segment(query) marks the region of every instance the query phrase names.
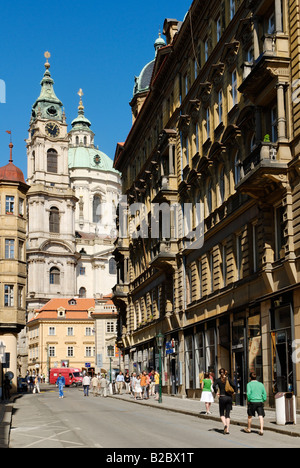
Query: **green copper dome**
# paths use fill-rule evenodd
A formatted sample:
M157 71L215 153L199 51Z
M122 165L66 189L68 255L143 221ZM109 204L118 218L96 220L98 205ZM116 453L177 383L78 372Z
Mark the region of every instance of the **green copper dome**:
M82 146L76 146L69 149L68 157L69 161L69 169L80 169L78 168L104 171L117 172L113 167L113 162L106 154L95 148L88 147Z
M117 172L113 167L113 161L104 153L95 148L93 141L94 134L91 129L91 122L84 116L84 108L82 100L83 92L81 88L79 92L80 100L78 111L78 115L72 122L72 128L69 133L72 143L69 149L68 157L69 163L69 169L88 169L98 171L106 171Z

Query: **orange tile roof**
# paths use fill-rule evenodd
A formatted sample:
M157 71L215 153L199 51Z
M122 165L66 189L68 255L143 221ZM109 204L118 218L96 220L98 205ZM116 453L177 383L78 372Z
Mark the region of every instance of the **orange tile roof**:
M88 312L91 308L95 308L95 299L91 299L58 298L56 299L52 299L39 310L36 310L36 316L29 321L28 323L32 322L36 320L83 320L92 319L88 316ZM111 299L112 294L103 297L104 305L114 305ZM59 319L57 313L60 308L65 309L65 317ZM106 311L106 314L116 314L117 311L112 310L110 311ZM73 299L77 302L75 306L68 303Z
M78 298L74 299L76 301L76 305L72 305L68 303L74 298L61 298L59 299L53 299L49 301L46 305L41 308L39 312L48 311L57 311L58 308L62 307L68 311L83 311L88 310L93 307L95 307L95 299L81 299L83 298L77 299Z

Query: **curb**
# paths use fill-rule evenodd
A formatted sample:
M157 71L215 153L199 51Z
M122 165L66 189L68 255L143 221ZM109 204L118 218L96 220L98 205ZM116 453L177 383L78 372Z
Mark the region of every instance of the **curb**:
M0 448L9 448L9 443L11 426L13 409L13 405L10 404L5 407L3 418L0 424Z
M4 408L2 422L0 419L0 448L4 448L8 449L9 448L10 436L13 412L13 405L16 399L17 399L21 396L17 394L10 398L9 403L6 404Z
M215 416L199 414L191 411L165 407L166 406L156 406L151 404L138 401L123 399L110 395L107 397L114 399L114 398L122 401L149 407L150 408L154 408L162 410L195 417L200 419L207 420L211 420L216 422L220 422L220 418ZM300 438L300 432L295 432L287 430L281 429L277 426L275 427L265 426L263 431L268 431L277 433L283 435L285 435L296 438ZM243 427L247 427L247 423L232 419L231 420L231 425ZM256 429L260 430L259 424L252 423L252 429Z

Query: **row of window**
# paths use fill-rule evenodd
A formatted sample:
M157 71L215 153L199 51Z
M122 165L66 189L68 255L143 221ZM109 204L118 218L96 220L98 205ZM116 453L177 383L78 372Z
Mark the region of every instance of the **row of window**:
M30 360L39 358L39 348L37 347L31 347L29 351L29 356ZM95 347L90 346L86 346L85 349L85 353L84 357L86 358L95 357ZM71 358L75 357L75 347L73 346L67 346L66 355L66 357ZM56 347L54 346L49 346L49 357L56 358L57 356L56 351Z
M160 317L160 310L161 306L160 301L161 290L161 286L157 286L157 287L147 294L147 297L142 297L134 303L134 328L138 328L140 326L144 325L148 322ZM147 300L149 306L147 308Z
M51 233L60 233L60 213L58 208L56 207L51 207L50 209L49 220L49 229ZM96 195L93 199L93 223L97 223L101 222L102 217L102 213L101 209L102 205L101 197Z
M231 281L238 281L243 279L245 272L244 267L247 263L247 268L248 274L256 273L260 267L259 236L259 229L257 224L253 223L245 228L247 242L249 243L247 253L244 246L245 233L242 231L234 236L234 240L229 250L227 241L217 246L196 262L198 282L198 290L197 297L194 296L193 279L193 270L192 266L187 266L185 270L186 295L185 300L186 304L190 304L193 300L200 299L205 296L212 293L217 289L222 289L228 285L228 268L230 255L233 257L234 273L231 266ZM284 254L283 250L285 242L284 233L284 208L280 206L274 210L274 261L280 260Z

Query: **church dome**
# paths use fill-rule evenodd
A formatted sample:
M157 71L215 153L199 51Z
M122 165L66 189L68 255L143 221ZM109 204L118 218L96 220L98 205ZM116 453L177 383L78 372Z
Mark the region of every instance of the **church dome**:
M138 77L135 77L135 84L133 94L134 97L138 94L149 91L150 87L151 80L155 63L155 59L154 59L145 66ZM160 32L158 37L154 44L154 47L156 52L155 56L156 58L157 52L158 50L163 47L167 45L166 44L164 40L161 36Z
M135 96L135 95L148 91L150 87L150 84L154 66L155 62L155 60L153 60L144 67L139 76L135 78L135 83L133 95Z
M9 146L10 148L10 160L8 164L0 168L0 181L14 182L26 184L23 172L17 167L13 164L12 157L12 150L13 146L11 142Z
M80 146L70 147L68 155L69 155L69 167L71 170L80 168L84 169L88 169L102 171L106 171L117 172L113 167L113 161L106 154L95 148Z

